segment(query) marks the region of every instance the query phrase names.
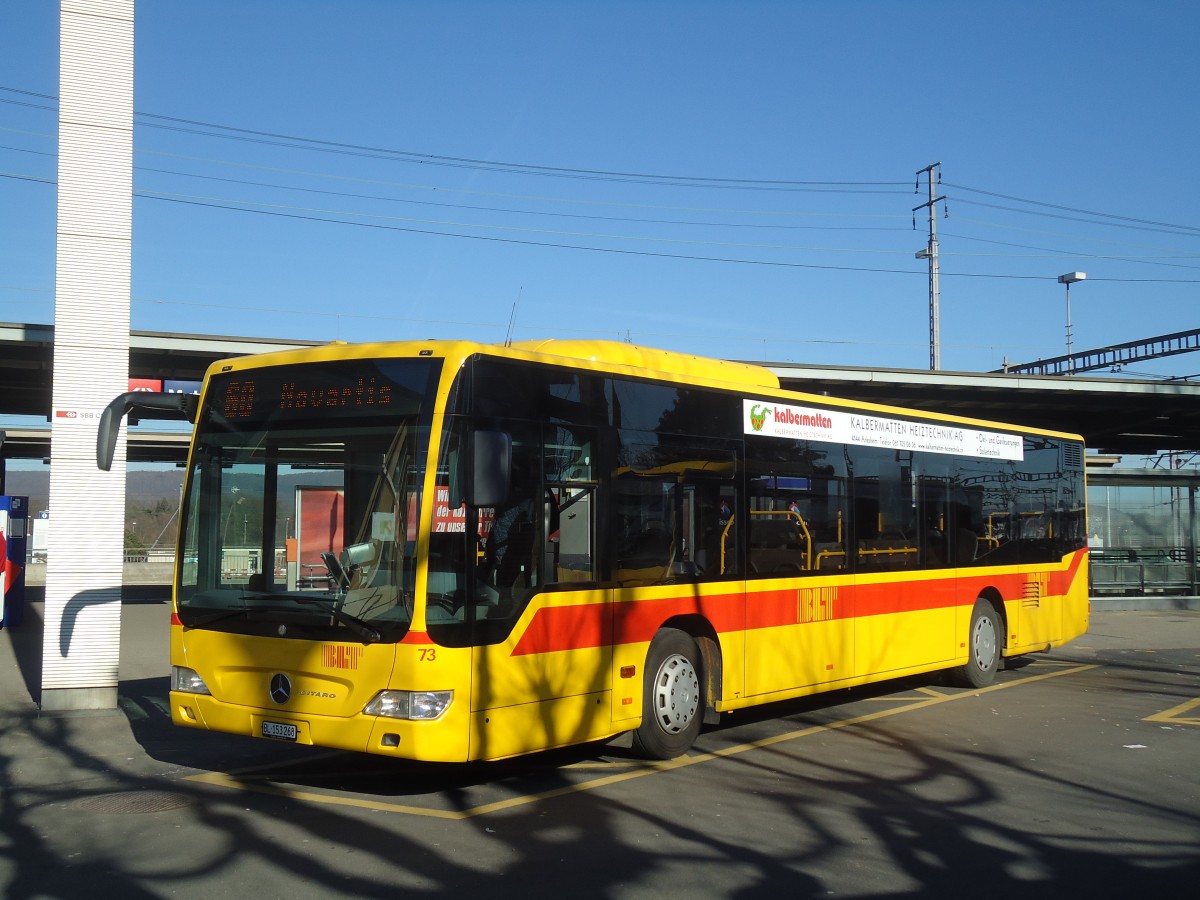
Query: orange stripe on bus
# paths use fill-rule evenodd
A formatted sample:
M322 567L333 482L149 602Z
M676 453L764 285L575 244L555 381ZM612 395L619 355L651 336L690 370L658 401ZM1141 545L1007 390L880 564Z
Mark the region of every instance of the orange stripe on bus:
M718 634L849 618L857 618L972 605L983 589L991 586L1009 600L1022 597L1030 572L1008 574L972 575L882 582L877 584L842 584L811 590L820 596L805 597L804 592L810 590L802 583L787 588L751 590L741 593L697 595L618 601L611 610L611 623L607 604L547 607L537 610L513 651L514 656L596 647L608 644L648 643L664 622L680 616L699 615L708 620ZM1077 578L1086 550L1074 553L1066 570L1047 573L1052 596L1065 595Z
M718 633L739 631L745 628L746 614L742 593L698 595L692 594L675 597L621 601L614 606L614 636L617 644L649 642L667 619L696 614L707 619Z
M609 645L612 639L611 611L606 604L593 604L572 606L546 607L538 610L513 651L513 656L568 650L585 649Z

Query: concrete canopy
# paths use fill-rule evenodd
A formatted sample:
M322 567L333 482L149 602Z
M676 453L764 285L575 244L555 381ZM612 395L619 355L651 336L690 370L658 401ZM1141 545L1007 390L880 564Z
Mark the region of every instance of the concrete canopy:
M1200 450L1200 383L1072 376L1042 376L804 365L757 361L780 377L786 387L813 393L1080 433L1090 448L1112 453L1147 454L1170 450ZM321 342L230 336L131 331L130 377L199 380L213 361L227 357L317 344ZM54 329L52 325L0 323L0 415L51 417L51 378ZM130 442L130 460L178 460L187 447L177 436L149 433ZM37 426L11 429L3 452L8 458L48 456L48 438Z

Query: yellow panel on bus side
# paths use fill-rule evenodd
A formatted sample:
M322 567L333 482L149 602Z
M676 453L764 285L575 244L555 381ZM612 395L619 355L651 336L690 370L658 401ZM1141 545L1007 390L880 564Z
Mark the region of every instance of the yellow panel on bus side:
M1024 580L1024 590L1019 602L1019 620L1018 631L1022 645L1045 647L1062 640L1063 606L1061 597L1051 596L1049 573L1028 573Z
M488 758L604 737L612 733L610 697L612 656L612 607L609 590L588 590L536 593L505 642L473 648L473 669L471 758Z
M960 627L961 613L965 609L968 623L974 596L963 604L958 594L957 580L952 571L941 570L903 575L895 572L857 576L855 580L855 667L858 674L867 678L935 668L942 664L949 664L963 649L959 646L966 638L966 627Z
M746 650L746 692L749 697L801 690L807 687L850 678L854 675L854 628L853 585L843 576L838 578L774 579L747 583L746 596L747 613Z
M1089 610L1087 555L1086 551L1078 551L1065 558L1061 564L1056 564L1023 574L1011 593L1020 595L1008 598L1006 609L1009 620L1009 643L1007 649L1011 654L1041 650L1060 645L1086 632L1088 626Z
M1063 643L1069 641L1087 632L1090 624L1089 564L1091 559L1086 551L1080 551L1081 560L1064 598L1063 607Z
M610 692L602 692L527 703L514 706L475 711L471 716L471 760L494 760L534 751L582 743L610 736Z

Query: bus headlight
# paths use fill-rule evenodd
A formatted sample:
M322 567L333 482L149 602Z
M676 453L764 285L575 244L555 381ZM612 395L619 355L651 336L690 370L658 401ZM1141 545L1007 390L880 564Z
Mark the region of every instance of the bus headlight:
M199 674L194 669L178 666L172 666L171 673L171 691L199 694L210 694L211 692Z
M364 708L363 712L368 715L413 720L435 720L441 717L452 703L453 691L425 691L421 692L390 690L384 690L375 696Z

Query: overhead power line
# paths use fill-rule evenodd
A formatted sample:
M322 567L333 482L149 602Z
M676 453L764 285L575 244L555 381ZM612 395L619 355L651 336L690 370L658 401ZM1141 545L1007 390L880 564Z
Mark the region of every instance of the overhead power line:
M569 167L485 159L375 146L255 129L134 110L134 115L147 127L299 149L392 160L404 162L548 177L617 181L736 190L874 193L899 193L908 182L767 179L640 172ZM53 95L0 86L0 90L55 102L59 99ZM28 104L1 98L0 102ZM881 191L876 188L888 188L893 190Z
M1089 210L1013 196L957 184L945 183L946 187L1011 201L1067 212L1137 225L1168 229L1177 232L1200 235L1200 226L1183 225ZM987 204L978 203L977 205L987 206ZM1004 207L992 207L1004 209Z
M338 191L240 179L228 178L149 167L135 166L135 171L139 171L246 186L338 197L441 208L522 215L642 224L717 227L740 229L786 230L810 230L899 231L904 229L897 227L826 225L803 225L772 223L747 223L644 218L625 216L616 216L483 206L475 204L457 204L343 191ZM761 216L760 210L726 210L726 212ZM860 215L859 218L888 218L881 215L875 216ZM890 218L903 218L897 215Z
M970 200L955 195L956 203L976 206L1021 214L1089 224L1094 225L1118 228L1188 237L1200 236L1195 232L1186 229L1164 228L1128 223L1098 221L1077 216L1051 213L1034 210L1027 210Z
M858 181L763 179L647 173L502 161L373 146L242 127L134 110L135 117L157 120L143 122L144 126L263 143L277 143L295 148L360 155L431 165L474 168L490 171L551 177L633 181L637 183L739 190L797 191L864 193L905 193L899 190L875 190L879 188L900 188L909 182L864 180ZM945 187L1014 202L1088 216L1093 219L1076 219L1070 216L1050 216L1057 218L1101 224L1094 219L1111 219L1112 223L1152 231L1159 229L1177 235L1200 235L1200 226L1183 225L1050 203L965 185L945 183ZM57 103L57 95L0 85L0 92ZM56 106L0 97L0 102L54 111ZM957 198L961 202L1027 214L1039 214L1032 210L1020 210Z
M673 253L544 241L488 235L478 235L438 229L359 221L305 212L256 208L239 205L237 201L227 201L169 196L135 189L134 196L143 199L311 222L369 228L380 230L519 245L679 260L730 263L744 265L882 274L915 275L924 274L918 270L795 262L791 261ZM1053 276L953 271L941 271L941 277L977 278L1001 280L1052 281ZM1200 279L1132 278L1091 277L1092 282L1106 282L1198 284ZM56 180L0 172L0 177L54 185ZM816 249L828 252L839 248L812 248L778 247L787 250ZM644 239L630 236L604 236L616 240L633 240ZM857 248L852 252L868 252Z
M235 198L200 196L161 191L135 190L135 196L151 199L190 201L233 209L251 207L256 211L318 215L331 222L351 221L340 217L351 217L355 220L367 220L447 227L540 234L563 237L673 244L691 244L765 250L837 253L864 253L908 256L907 249L858 247L808 246L782 244L751 243L678 237L664 237L628 234L596 233L532 227L506 223L489 223L412 218L351 210L296 206ZM743 227L734 224L674 222L678 225L703 225L734 228ZM770 226L752 226L765 228Z
M135 196L180 204L286 218L295 220L335 224L389 231L518 245L668 259L729 263L760 266L907 275L920 274L911 270L866 267L840 266L836 265L682 254L608 247L603 247L503 237L495 235L482 235L351 220L275 210L267 210L199 200L160 196L135 192Z
M1186 269L1200 269L1200 266L1170 261L1181 259L1200 259L1199 255L1141 256L1089 253L1072 250L1060 250L1037 246L1012 243L964 235L943 231L943 235L955 239L1018 249L1037 251L1041 254L1055 258L1068 256L1078 258L1136 263ZM955 256L976 255L970 254L956 253ZM1015 254L1003 254L1008 257Z
M826 210L822 211L702 206L637 202L623 200L523 194L397 181L250 163L244 161L173 153L137 147L135 154L160 156L179 160L267 172L284 175L400 189L530 201L600 207L643 209L698 214L740 215L779 218L785 217L899 220L908 218L898 213L867 213ZM287 190L361 197L367 199L449 206L453 205L373 195L350 194L276 183L227 178L190 172L135 165L134 170L191 178ZM56 153L0 144L0 149L54 158ZM0 127L0 131L50 139L56 135ZM827 227L849 230L901 230L861 228L857 226L785 226L767 226L806 228ZM538 215L553 215L539 211ZM465 206L461 208L484 208Z
M145 127L314 151L453 168L462 168L510 174L668 186L699 187L724 190L742 190L786 192L869 193L905 193L898 182L813 181L756 179L610 171L477 159L330 141L320 139L257 131L212 123L194 122L192 127L142 122ZM166 116L134 112L136 116L189 123L189 121Z
M542 165L420 152L251 129L187 118L134 111L145 127L181 130L215 137L278 143L298 149L349 153L423 164L444 164L531 175L629 180L638 184L666 184L695 188L838 191L848 193L910 184L906 182L790 180L727 178ZM174 177L196 178L268 189L298 191L363 200L468 210L507 215L524 215L662 226L746 229L881 231L898 229L758 223L623 216L608 216L465 204L455 204L238 179L147 167L134 167L139 170ZM946 187L1043 209L1017 209L956 197L959 202L1029 214L1191 237L1200 234L1196 227L1075 208L947 182ZM157 196L141 189L134 194L145 198L189 202L214 208L342 224L365 224L337 217L370 217L368 212L315 210L280 207L281 211L247 208L257 201L204 197L196 198ZM724 241L703 242L681 238L651 238L634 235L576 233L540 228L538 233L576 238L608 240L651 240L680 243L707 243L713 246L752 247L758 249L817 252L890 252L858 248L824 247L802 247L774 244L742 244ZM915 274L908 270L810 264L661 253L647 255L759 265L779 265L847 271ZM1 86L0 90L22 99L0 96L0 102L56 110L57 99L54 95ZM1195 268L1181 261L1139 259L1130 255L1094 254L1040 247L1023 247L1044 252L1190 269ZM1049 280L1049 276L998 274L971 272L940 272L943 277ZM514 231L533 229L465 222L444 223L417 219L399 219L403 222L460 228L509 228ZM1097 275L1092 281L1197 284L1196 279L1128 278L1107 278ZM477 240L483 236L409 227L397 230ZM0 173L0 177L53 185L53 179L14 173ZM603 247L546 243L545 245L597 252L635 252ZM339 178L332 175L253 166L304 177ZM753 215L800 215L796 212L770 213L759 210L721 210L730 213ZM1002 246L1022 247L960 234L960 239L981 241ZM196 161L228 165L246 165L240 162L191 158ZM529 198L559 202L588 202L561 198ZM504 237L509 243L540 243ZM655 205L659 209L695 209Z

